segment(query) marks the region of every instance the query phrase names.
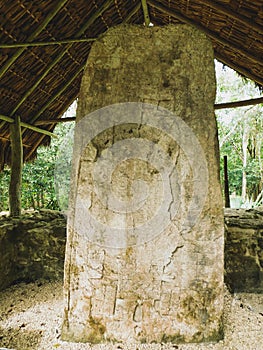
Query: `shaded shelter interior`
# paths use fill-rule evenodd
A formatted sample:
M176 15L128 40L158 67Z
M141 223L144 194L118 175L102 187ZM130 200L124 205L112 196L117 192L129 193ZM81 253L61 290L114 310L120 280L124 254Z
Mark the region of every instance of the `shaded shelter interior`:
M10 163L11 155L9 122L5 119L20 116L22 123L26 123L52 132L57 122L69 106L78 96L83 71L93 41L111 27L123 23L143 25L148 18L154 26L163 26L168 24L185 23L191 24L205 32L212 42L216 58L241 74L253 80L259 85L263 85L263 47L262 43L263 23L263 5L261 0L246 1L238 0L225 1L197 0L161 1L147 0L96 0L88 2L84 0L61 0L55 2L51 0L35 2L25 0L17 1L0 1L0 94L1 98L0 111L0 168ZM50 136L23 126L22 135L25 161L35 158L38 146L42 144L47 145L50 141ZM51 120L50 124L42 124L42 121Z

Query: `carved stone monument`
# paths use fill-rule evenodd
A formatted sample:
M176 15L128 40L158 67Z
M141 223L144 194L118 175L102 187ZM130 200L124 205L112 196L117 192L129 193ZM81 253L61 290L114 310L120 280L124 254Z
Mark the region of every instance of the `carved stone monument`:
M205 35L194 28L186 25L147 28L139 26L126 25L113 28L93 44L84 74L79 97L75 133L72 180L65 268L65 309L62 338L66 340L95 343L111 341L125 342L198 342L222 339L223 284L223 214L219 175L219 158L216 121L214 116L215 84L214 62L212 45Z

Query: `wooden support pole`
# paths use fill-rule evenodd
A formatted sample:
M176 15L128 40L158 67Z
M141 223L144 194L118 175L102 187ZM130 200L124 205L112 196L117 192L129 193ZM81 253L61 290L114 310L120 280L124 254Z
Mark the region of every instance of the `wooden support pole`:
M14 217L15 216L21 216L21 195L22 179L23 157L23 151L21 131L20 118L16 117L14 123L10 124L11 137L11 147L12 151L11 160L11 173L9 191L9 202L10 216Z
M228 174L227 157L225 154L224 159L224 190L225 204L225 208L230 208L230 202L229 189Z
M148 0L141 0L142 6L144 17L145 26L148 27L150 24L150 18L148 10L147 1Z

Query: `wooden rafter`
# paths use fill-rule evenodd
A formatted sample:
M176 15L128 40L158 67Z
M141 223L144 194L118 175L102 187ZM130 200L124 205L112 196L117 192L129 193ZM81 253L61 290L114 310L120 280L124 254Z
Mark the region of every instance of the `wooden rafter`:
M65 91L72 82L77 76L77 75L81 73L85 66L85 63L84 65L80 67L76 74L72 77L70 81L66 84L54 95L52 97L46 105L42 107L40 111L32 118L32 122L36 121L39 117L52 102ZM42 142L45 136L46 135L42 135L36 143L31 149L28 153L27 157L30 158L31 156ZM53 122L52 124L54 124Z
M248 1L246 7L241 0L233 1L209 0L192 1L189 12L182 10L187 0L173 1L149 0L132 1L124 3L113 0L105 0L86 7L86 0L57 0L50 3L49 9L41 3L21 8L19 0L16 5L4 1L1 9L3 16L7 16L7 22L4 21L1 33L2 62L0 70L3 74L4 66L9 65L7 70L2 79L3 102L7 104L1 113L13 119L19 115L23 121L35 127L51 132L56 124L70 121L63 118L57 120L70 103L78 94L78 84L82 70L78 61L79 54L74 47L79 47L82 54L87 56L92 42L101 36L109 28L120 23L148 23L145 19L146 13L155 24L166 25L168 17L174 22L188 23L199 28L211 38L215 52L215 57L220 61L263 86L261 50L260 43L262 39L263 28L260 22L261 0ZM26 160L30 157L41 142L47 140L47 136L43 134L36 135L32 132L26 132L26 128L22 127L22 137L29 148L24 148ZM36 69L45 55L51 53L52 59L63 52L65 53L47 74L32 90L28 91L40 77L48 67L42 67L40 74L34 74ZM3 124L1 141L3 157L0 153L1 163L10 162L10 143L5 141L10 141L6 122L2 122L0 117L0 129ZM231 108L258 103L262 103L261 98L253 100L233 102L215 105L215 109L226 108ZM63 78L55 72L61 61L67 68L67 74ZM51 97L48 100L45 91L40 89L41 84L47 85ZM26 61L25 70L21 68L13 69L18 61L22 63ZM37 34L39 28L32 30L32 20L34 16L34 28L41 25L43 29ZM70 79L73 86L64 87ZM16 31L10 31L11 21ZM63 26L63 33L72 33L63 36L60 27ZM78 30L82 30L82 34L76 38ZM166 9L158 10L157 6L161 6ZM53 74L52 82L47 80ZM32 107L35 113L29 112ZM42 57L42 49L46 53ZM49 20L50 12L53 19ZM142 8L146 4L146 11Z
M217 59L221 62L225 64L231 68L235 70L246 77L256 82L261 85L263 85L263 78L261 79L253 74L249 71L234 63L229 59L227 59L217 52L215 52L215 55Z
M0 140L2 140L8 142L10 141L10 138L5 137L1 136L0 135ZM30 145L23 143L23 147L29 148L32 146Z
M263 97L259 97L259 98L252 99L239 101L229 102L225 103L215 104L215 109L221 109L232 108L248 106L252 105L263 104Z
M260 34L263 34L263 27L252 21L246 17L239 13L238 14L226 6L224 6L214 1L208 0L202 0L202 4L204 4L210 7L211 8L216 10L222 14L227 16L233 19L234 20L239 22L247 26L252 29L256 32Z
M103 5L99 8L98 9L87 21L84 26L80 29L76 35L76 37L80 37L95 21L98 18L112 5L114 4L114 0L106 0Z
M131 11L128 15L123 21L124 23L128 23L135 14L139 11L141 7L141 3L138 3L137 6L134 7L133 11Z
M27 39L29 42L34 40L48 24L56 15L65 4L68 0L59 0L52 13L49 14L45 19ZM9 68L18 58L26 49L26 47L22 47L13 54L6 62L2 67L0 70L0 79L3 75Z
M76 121L76 117L68 117L66 118L55 119L43 120L39 120L34 124L37 125L46 125L53 124L64 123Z
M252 99L232 102L228 102L216 104L215 103L214 107L216 110L221 109L234 108L246 106L261 104L263 104L263 97ZM54 124L71 122L76 121L76 117L68 117L66 118L55 119L45 120L39 120L34 124L37 125L43 125Z
M187 17L175 11L165 7L165 6L153 0L148 0L148 3L160 11L183 22L184 23L194 26L205 33L211 38L223 45L227 47L229 47L234 48L236 52L238 52L251 60L256 63L262 63L262 59L255 56L243 48L233 43L231 43L226 39L222 38L216 33L208 29L202 25L195 22L194 20Z
M62 52L59 53L52 61L48 66L44 72L38 79L30 89L23 95L21 99L12 111L11 116L15 115L14 114L18 109L24 102L33 92L41 82L53 68L64 56L67 52L72 46L74 44L70 43L72 44L68 44L68 46L66 50ZM109 0L105 2L105 3L102 7L98 9L94 15L88 20L76 34L76 38L81 37L81 36L105 10L111 5L112 5L113 1Z
M58 136L49 131L44 129L39 128L35 126L24 122L20 122L20 126L25 128L30 129L36 132L47 135L52 137L56 137ZM0 120L2 120L11 124L13 124L15 121L16 120L12 118L4 115L0 115Z
M35 90L42 81L65 54L67 52L65 51L64 51L61 53L49 64L44 72L38 79L31 88L28 89L22 97L20 101L18 102L14 108L11 113L11 116L13 116L18 109L25 101Z
M17 43L19 42L13 43L9 43L11 44L5 43L0 43L0 48L10 48L29 47L34 47L49 46L56 45L69 44L91 42L95 41L98 38L71 38L73 39L56 40L52 41L40 42L31 42Z
M85 66L86 65L82 65L77 71L75 75L55 94L52 97L45 106L43 106L39 112L33 117L31 121L33 122L47 109L49 105L65 91L75 79L83 70ZM44 129L38 128L37 126L22 122L20 122L20 125L24 127L45 135L53 137L57 137L56 135L49 131ZM2 120L9 123L13 123L14 121L15 120L7 116L1 115L0 116L0 120ZM55 124L50 122L48 123L41 123L40 125L47 124ZM36 125L39 125L37 122Z
M31 120L33 122L35 122L49 106L52 102L60 96L72 83L77 77L84 69L85 68L85 64L81 65L83 66L80 66L76 73L75 73L69 81L62 86L62 88L57 91L49 100L38 112Z

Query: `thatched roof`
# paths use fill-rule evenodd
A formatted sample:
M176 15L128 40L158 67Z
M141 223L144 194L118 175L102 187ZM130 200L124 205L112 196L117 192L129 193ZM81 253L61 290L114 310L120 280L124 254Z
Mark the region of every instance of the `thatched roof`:
M109 28L124 22L138 24L144 24L147 13L142 9L147 1L150 20L154 25L163 25L180 22L191 23L207 33L213 44L216 58L257 83L263 85L263 0L165 0L161 1L153 0L55 0L36 1L20 0L0 0L0 94L1 98L0 115L12 118L19 114L22 121L52 131L56 124L40 125L41 120L58 119L78 95L83 69L89 53L92 41ZM24 156L26 161L33 158L39 145L48 143L50 137L26 128L23 131ZM9 123L0 120L0 168L10 161ZM57 44L38 46L39 42L51 42ZM17 46L24 43L26 46Z

